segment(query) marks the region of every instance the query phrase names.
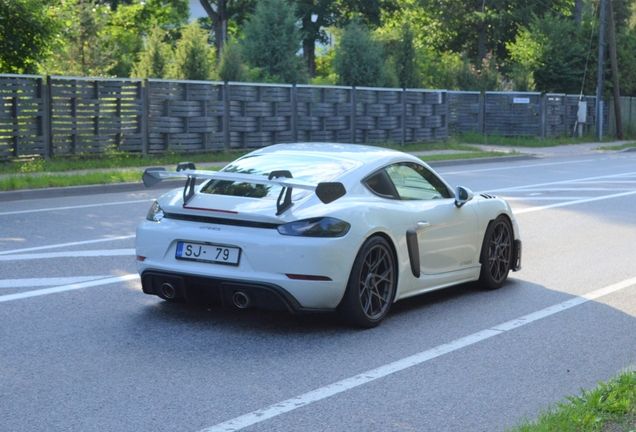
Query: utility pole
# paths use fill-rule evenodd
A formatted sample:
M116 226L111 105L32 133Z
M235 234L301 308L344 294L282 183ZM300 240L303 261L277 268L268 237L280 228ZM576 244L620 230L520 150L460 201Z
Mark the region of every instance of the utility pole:
M613 86L613 93L616 128L616 138L620 140L623 140L623 138L621 104L619 83L617 59L614 22L614 15L613 11L612 0L609 0L608 15L608 40Z
M603 133L602 98L603 92L604 72L605 62L604 58L605 50L605 39L606 11L606 4L607 0L600 0L600 13L599 40L598 63L597 78L596 101L596 134L598 141L602 140Z

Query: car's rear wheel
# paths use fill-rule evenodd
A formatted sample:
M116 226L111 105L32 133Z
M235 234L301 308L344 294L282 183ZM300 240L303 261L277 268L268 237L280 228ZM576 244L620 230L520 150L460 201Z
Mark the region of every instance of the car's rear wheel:
M365 328L372 328L378 325L387 315L394 298L397 282L397 270L394 255L387 241L381 237L372 237L364 243L355 260L344 296L340 306L340 311L351 324Z
M500 216L492 221L486 231L480 257L481 266L481 270L479 282L482 288L490 290L498 289L505 283L512 264L513 237L511 224L505 216Z

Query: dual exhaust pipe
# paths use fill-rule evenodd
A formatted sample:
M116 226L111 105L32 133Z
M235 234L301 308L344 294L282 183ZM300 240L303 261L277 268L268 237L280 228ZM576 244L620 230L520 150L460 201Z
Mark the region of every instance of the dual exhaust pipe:
M170 282L165 282L161 284L160 289L161 296L168 300L173 300L183 296L183 293ZM245 309L251 306L252 302L250 297L247 293L240 291L236 291L232 296L232 301L235 306L239 309Z

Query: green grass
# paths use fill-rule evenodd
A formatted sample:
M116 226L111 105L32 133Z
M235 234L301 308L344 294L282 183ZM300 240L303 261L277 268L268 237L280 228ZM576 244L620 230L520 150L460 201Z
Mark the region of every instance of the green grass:
M595 142L596 138L591 135L586 135L580 138L569 138L565 137L551 138L543 140L537 137L508 137L496 135L484 135L477 133L467 133L455 136L451 139L459 143L481 144L494 145L537 148L571 144L578 144L591 142ZM603 141L613 141L612 137L605 137Z
M149 156L143 157L139 155L114 152L98 156L92 156L62 157L45 160L41 158L19 159L0 163L0 174L19 174L53 172L63 172L77 170L108 169L139 167L158 165L175 165L180 162L187 161L198 163L232 161L247 152L214 152L187 154L170 153L160 156Z
M636 147L636 142L632 142L630 143L626 143L621 145L615 146L605 146L599 147L599 149L604 150L612 150L616 151L621 150L628 148L632 148Z
M46 173L37 175L31 174L16 176L8 176L0 179L0 191L5 191L27 189L89 185L107 184L127 182L136 182L140 181L143 173L140 169L127 171L102 171L98 172L68 175L64 174L55 175Z
M567 402L558 404L542 413L536 421L525 423L507 431L512 432L544 432L565 431L588 432L611 432L636 431L636 371L630 371L622 374L606 383L600 383L594 390L583 390L580 396L566 398Z

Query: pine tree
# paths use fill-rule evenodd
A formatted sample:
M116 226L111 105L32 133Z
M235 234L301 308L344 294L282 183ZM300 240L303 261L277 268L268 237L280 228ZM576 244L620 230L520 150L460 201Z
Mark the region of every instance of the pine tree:
M416 59L417 55L414 43L414 34L408 22L402 26L400 33L400 40L397 44L394 55L396 72L400 88L415 88L420 87L420 78Z
M244 54L249 65L254 68L259 68L275 81L280 81L288 83L295 83L307 81L302 58L296 55L300 48L301 38L294 7L283 0L264 0L259 2L254 13L246 24L244 30L245 37L244 44Z
M341 84L349 86L363 86L378 87L383 84L383 67L384 63L381 49L377 42L372 39L370 34L366 27L358 20L353 20L346 28L337 47L335 59L335 69Z
M244 82L248 80L248 72L241 56L241 48L239 44L231 39L228 39L224 45L220 58L218 73L220 79L225 82L233 81L238 82Z
M139 55L139 60L133 67L131 76L141 78L164 78L167 73L167 69L170 53L170 47L163 40L165 31L157 25L151 31L145 44L144 50Z
M207 32L199 27L196 21L183 28L182 37L178 40L174 55L174 60L169 71L169 78L188 80L209 80L213 75L213 68L214 64L213 49L207 44L208 38Z

